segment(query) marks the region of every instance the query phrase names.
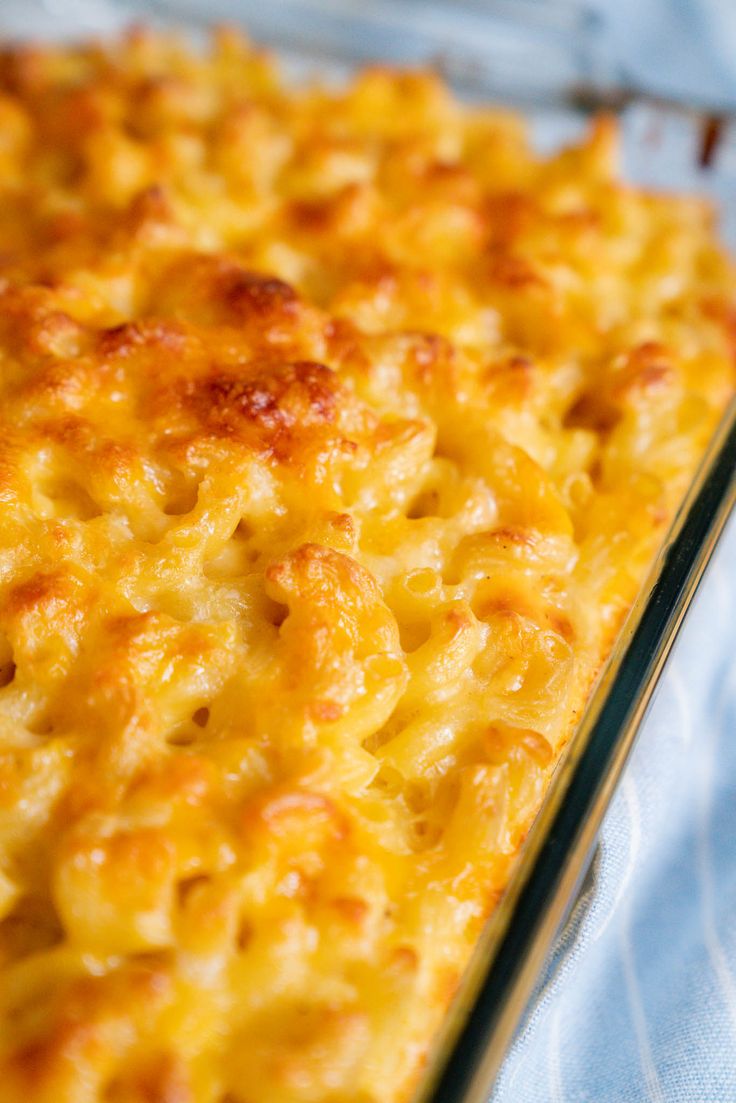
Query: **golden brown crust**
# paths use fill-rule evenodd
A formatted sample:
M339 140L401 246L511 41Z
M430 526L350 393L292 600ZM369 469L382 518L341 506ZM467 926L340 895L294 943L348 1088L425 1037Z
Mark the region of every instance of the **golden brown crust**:
M200 55L174 39L138 30L117 42L77 47L8 49L0 55L0 889L0 1103L390 1103L408 1098L483 922L496 903L592 683L735 382L734 270L713 239L711 212L697 199L649 195L616 180L614 123L603 118L581 144L545 161L532 153L516 116L457 105L433 75L371 68L342 90L283 88L268 58L228 31Z

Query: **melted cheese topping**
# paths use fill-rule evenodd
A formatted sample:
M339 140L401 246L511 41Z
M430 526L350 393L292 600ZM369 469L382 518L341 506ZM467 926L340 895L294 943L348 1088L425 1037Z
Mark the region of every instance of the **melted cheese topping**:
M459 105L432 75L372 69L341 90L282 87L269 60L233 34L219 34L208 53L141 32L103 47L7 50L0 63L0 1101L44 1103L390 1103L407 1098L481 926L494 904L601 663L734 385L734 270L714 241L711 212L700 200L647 194L617 181L614 124L602 119L583 144L544 161L531 152L518 117Z

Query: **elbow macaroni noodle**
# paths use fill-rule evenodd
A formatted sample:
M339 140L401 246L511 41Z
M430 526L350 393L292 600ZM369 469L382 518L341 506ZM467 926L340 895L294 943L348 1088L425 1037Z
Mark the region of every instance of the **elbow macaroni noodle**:
M0 65L0 1103L396 1103L408 1099L483 922L494 906L595 677L735 384L734 269L714 239L711 210L697 198L650 194L617 179L615 124L601 118L582 143L545 160L529 150L522 123L513 113L458 105L433 75L372 68L344 88L282 86L270 59L230 31L199 53L174 38L137 31L116 42L75 47L6 49Z

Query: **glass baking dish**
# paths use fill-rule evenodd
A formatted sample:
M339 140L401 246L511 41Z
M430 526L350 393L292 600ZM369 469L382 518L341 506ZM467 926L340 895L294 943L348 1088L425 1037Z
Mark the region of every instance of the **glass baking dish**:
M196 33L212 21L240 23L258 41L276 48L295 77L311 72L338 80L361 62L374 60L438 67L461 96L500 101L527 111L539 146L550 148L578 132L590 110L605 104L620 111L626 177L636 183L701 192L717 202L724 238L736 246L736 150L729 141L726 111L662 101L627 88L603 46L595 16L581 3L565 0L550 5L540 0L466 0L464 4L377 0L367 9L356 0L287 0L266 6L256 0L166 0L120 3L109 0L5 0L0 11L0 34L8 36L62 37L111 32L133 21L182 26ZM589 865L599 828L681 624L736 498L736 405L732 404L715 436L592 695L578 729L556 771L542 807L519 856L511 882L485 929L448 1016L416 1100L422 1103L484 1103L540 975L548 953L573 904Z

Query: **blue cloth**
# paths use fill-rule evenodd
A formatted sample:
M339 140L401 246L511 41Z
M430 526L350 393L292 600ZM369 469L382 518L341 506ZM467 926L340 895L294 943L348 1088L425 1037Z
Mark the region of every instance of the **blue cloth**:
M600 14L606 52L615 61L620 72L637 84L653 91L697 100L736 104L736 3L732 0L589 0L589 6Z

